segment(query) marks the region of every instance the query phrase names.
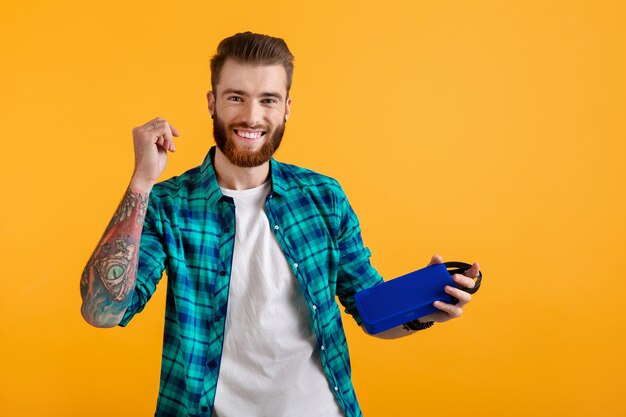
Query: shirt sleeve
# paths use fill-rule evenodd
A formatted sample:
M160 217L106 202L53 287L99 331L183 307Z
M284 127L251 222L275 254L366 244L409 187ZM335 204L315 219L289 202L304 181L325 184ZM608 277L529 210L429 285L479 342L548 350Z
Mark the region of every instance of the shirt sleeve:
M151 193L150 197L139 246L138 265L136 276L136 287L132 295L131 301L119 325L125 327L134 315L142 311L156 289L165 268L165 263L166 257L163 243L161 223L155 208L155 199Z
M354 300L355 293L362 290L384 282L384 280L373 267L370 262L371 251L363 245L359 221L345 194L338 184L339 191L338 200L339 223L338 232L338 244L340 253L337 282L337 295L347 314L351 315L359 326L363 323Z

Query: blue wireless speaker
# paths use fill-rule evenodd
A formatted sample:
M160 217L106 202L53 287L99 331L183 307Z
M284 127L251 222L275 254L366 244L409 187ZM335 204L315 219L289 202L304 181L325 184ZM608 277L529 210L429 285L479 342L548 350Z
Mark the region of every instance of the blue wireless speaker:
M475 293L480 286L482 275L480 271L473 288L460 287L452 278L453 274L462 273L472 266L461 262L448 262L440 264L434 264L356 293L355 298L356 306L367 330L371 334L375 334L440 310L433 306L434 301L440 301L450 304L456 304L459 300L444 291L445 286L448 285L459 288L469 293Z

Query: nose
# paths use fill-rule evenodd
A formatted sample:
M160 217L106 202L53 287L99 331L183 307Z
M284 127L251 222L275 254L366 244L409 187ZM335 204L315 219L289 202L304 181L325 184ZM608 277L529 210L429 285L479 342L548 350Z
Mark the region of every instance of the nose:
M243 117L244 122L251 128L256 128L262 126L263 114L263 110L260 104L253 100L248 100L245 106Z

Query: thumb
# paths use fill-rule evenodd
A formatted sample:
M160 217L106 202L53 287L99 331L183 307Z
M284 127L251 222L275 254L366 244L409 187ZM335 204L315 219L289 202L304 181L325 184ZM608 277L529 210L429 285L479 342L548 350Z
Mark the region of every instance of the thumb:
M428 265L426 266L443 263L443 259L442 256L436 254L434 255L433 255Z
M472 278L476 278L478 275L480 270L480 266L478 262L474 262L471 267L471 268L466 271L465 271L464 275L465 275Z

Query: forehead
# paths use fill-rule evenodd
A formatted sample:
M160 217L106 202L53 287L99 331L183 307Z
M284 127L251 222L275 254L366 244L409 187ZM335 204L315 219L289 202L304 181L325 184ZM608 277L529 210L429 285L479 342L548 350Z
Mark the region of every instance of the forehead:
M283 66L279 64L267 65L260 65L245 63L241 63L232 59L227 59L222 68L220 74L219 79L215 87L218 94L227 89L234 89L243 90L250 94L256 94L267 91L276 91L286 96L287 75Z

